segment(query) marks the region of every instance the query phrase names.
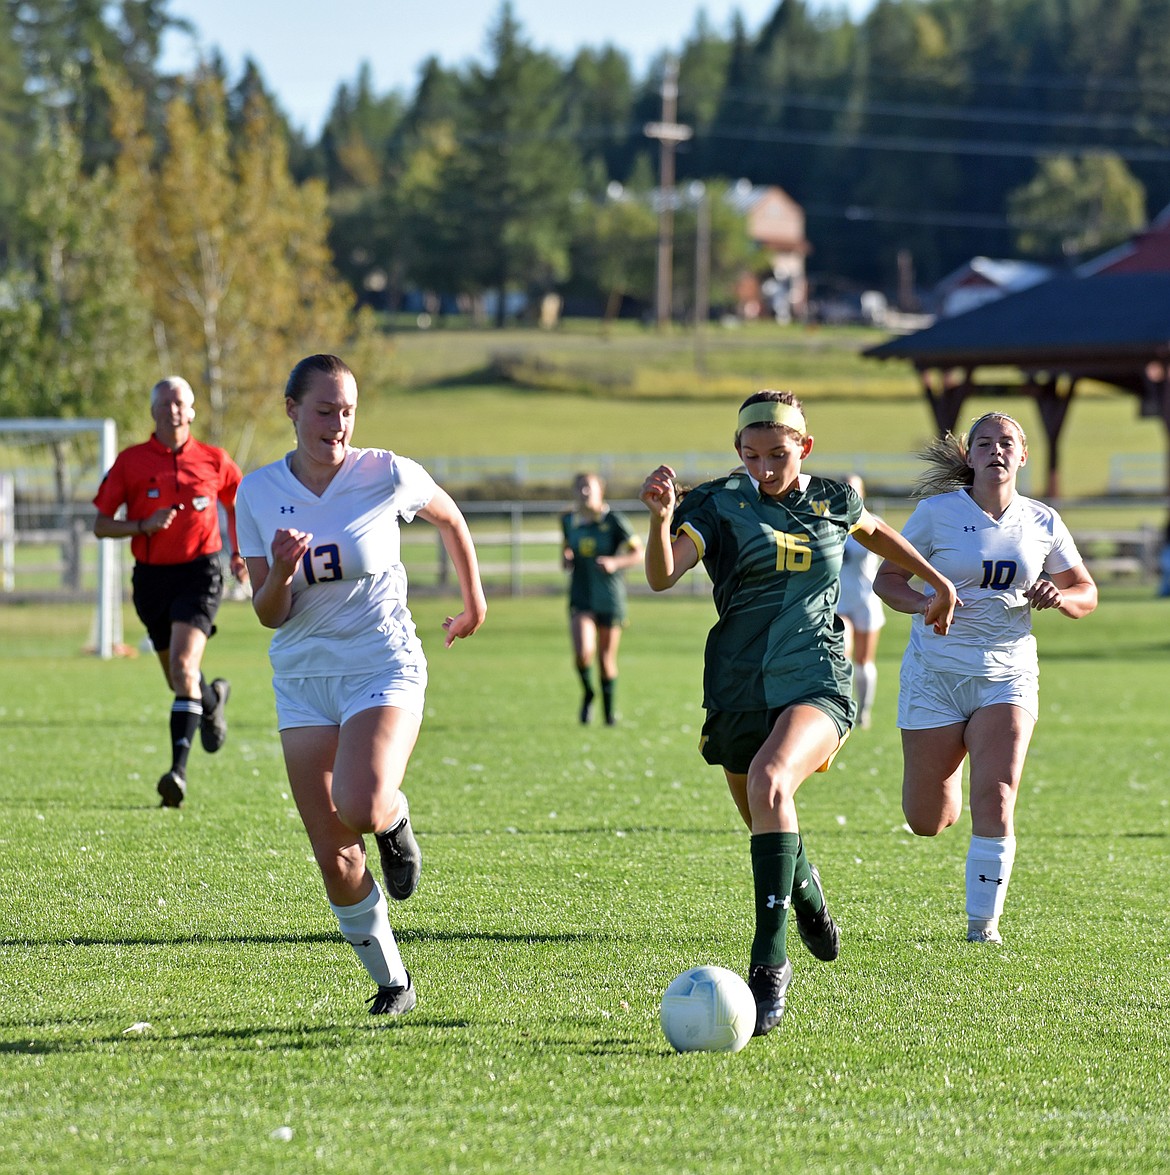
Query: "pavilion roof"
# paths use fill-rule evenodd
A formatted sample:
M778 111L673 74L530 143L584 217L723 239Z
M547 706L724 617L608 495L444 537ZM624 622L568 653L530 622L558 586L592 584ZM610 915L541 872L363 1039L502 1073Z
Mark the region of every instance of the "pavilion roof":
M967 368L1008 365L1026 368L1076 372L1108 379L1109 373L1125 371L1131 378L1153 359L1170 360L1170 272L1123 272L1081 278L1061 276L934 323L921 331L888 340L863 352L867 358L908 360L918 368Z

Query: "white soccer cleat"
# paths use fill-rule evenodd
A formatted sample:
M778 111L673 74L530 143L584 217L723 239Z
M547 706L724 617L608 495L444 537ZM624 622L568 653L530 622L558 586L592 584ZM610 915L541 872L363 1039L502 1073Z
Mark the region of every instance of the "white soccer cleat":
M984 943L996 945L1002 945L1003 941L1001 936L998 930L987 928L981 929L969 929L967 933L967 941L975 943Z

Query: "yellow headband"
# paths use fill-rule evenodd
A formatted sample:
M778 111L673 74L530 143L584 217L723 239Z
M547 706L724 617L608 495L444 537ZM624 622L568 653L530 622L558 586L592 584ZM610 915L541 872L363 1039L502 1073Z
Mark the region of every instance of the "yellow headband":
M738 416L737 427L737 436L747 427L754 424L771 423L786 426L802 436L805 435L806 424L804 416L799 409L792 405L779 401L758 401L741 409Z

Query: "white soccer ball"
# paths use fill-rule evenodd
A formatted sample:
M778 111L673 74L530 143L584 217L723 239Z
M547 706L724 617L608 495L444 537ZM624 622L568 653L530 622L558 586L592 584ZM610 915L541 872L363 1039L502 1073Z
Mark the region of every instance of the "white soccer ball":
M676 1051L737 1052L745 1046L753 1033L756 1015L755 1000L744 979L726 968L706 965L692 968L677 976L668 986L663 996L660 1009L660 1023L667 1040Z

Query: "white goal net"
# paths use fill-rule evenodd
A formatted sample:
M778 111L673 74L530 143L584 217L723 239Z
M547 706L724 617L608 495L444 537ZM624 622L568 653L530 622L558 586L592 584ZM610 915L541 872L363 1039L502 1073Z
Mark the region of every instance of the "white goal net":
M0 601L47 600L92 600L94 604L93 651L108 659L122 642L122 579L120 543L93 538L93 499L102 478L118 452L114 420L0 419Z

